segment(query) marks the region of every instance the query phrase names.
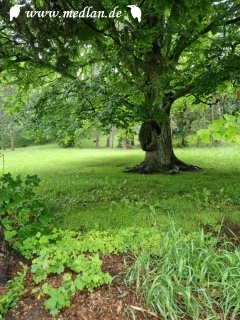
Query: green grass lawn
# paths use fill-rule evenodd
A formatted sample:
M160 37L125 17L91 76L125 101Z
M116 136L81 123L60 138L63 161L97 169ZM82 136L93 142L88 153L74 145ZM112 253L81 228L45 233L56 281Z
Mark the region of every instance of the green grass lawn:
M41 180L40 186L36 191L42 201L48 208L50 213L57 218L62 228L81 230L97 229L101 230L125 228L131 226L152 226L155 222L159 228L164 230L168 227L170 219L174 221L177 227L181 227L189 231L198 230L200 225L207 224L213 225L225 218L229 218L235 222L240 222L240 147L234 145L215 148L198 148L176 149L175 153L183 161L199 166L203 168L202 172L184 173L177 175L145 175L129 174L122 172L126 167L130 167L142 161L145 153L139 149L128 150L116 149L61 149L55 144L15 149L14 153L9 150L4 151L5 159L5 173L9 172L15 175L37 174Z

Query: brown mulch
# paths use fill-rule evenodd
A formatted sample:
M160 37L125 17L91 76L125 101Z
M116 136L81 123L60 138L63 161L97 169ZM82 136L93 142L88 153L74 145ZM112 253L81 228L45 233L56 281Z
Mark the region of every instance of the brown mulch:
M123 280L121 274L132 262L129 256L124 256L123 254L115 255L113 254L109 256L100 256L103 262L102 267L103 272L108 272L114 279L109 287L105 285L98 287L91 293L86 290L81 291L77 291L71 300L71 306L67 308L62 309L54 319L47 310L43 307L47 296L38 298L38 294L33 294L32 289L37 287L34 285L31 272L28 270L25 282L26 291L18 303L17 308L9 310L5 317L5 320L96 320L125 320L132 319L141 320L145 319L156 320L162 320L162 318L153 314L152 310L145 308L140 296L137 295L134 289L131 291L123 284ZM227 219L222 226L221 235L225 235L233 244L240 245L240 226L233 224ZM62 279L62 275L53 275L46 280L56 288L61 285ZM19 264L22 260L21 256L16 256L10 277L14 277L21 268ZM6 288L0 285L0 295L6 293ZM210 227L206 227L204 231L213 231ZM41 289L42 282L37 286Z
M104 285L97 288L91 293L86 290L81 291L77 291L71 300L71 306L67 308L62 309L55 318L51 317L50 313L44 309L44 302L46 298L42 297L38 300L38 294L33 294L32 289L37 287L33 283L32 275L29 269L25 281L26 292L21 298L16 309L10 309L5 318L7 320L48 320L53 319L60 320L118 320L133 319L132 313L135 313L135 320L150 319L162 319L162 318L151 315L151 310L143 310L140 303L140 298L133 291L130 295L128 289L123 284L121 273L126 269L126 259L128 259L128 264L132 262L130 259L121 254L117 255L112 254L112 255L106 257L102 256L101 258L103 261L102 268L103 272L107 272L113 277L115 277L110 287ZM61 285L62 279L62 275L53 275L46 280L56 288ZM18 271L20 271L19 267L11 271L13 276ZM42 284L41 282L38 286L40 288Z

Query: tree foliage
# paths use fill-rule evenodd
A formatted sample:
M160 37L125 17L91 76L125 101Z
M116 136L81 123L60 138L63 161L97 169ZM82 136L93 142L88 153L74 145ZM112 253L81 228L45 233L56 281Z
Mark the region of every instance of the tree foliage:
M142 20L140 24L131 17L130 11L127 7L129 1L123 0L116 2L116 0L96 2L91 1L61 0L57 2L41 0L34 3L29 2L22 9L19 17L10 23L8 14L10 7L9 1L3 0L0 4L0 18L2 22L0 26L0 70L4 76L6 69L21 87L31 89L33 84L38 88L32 94L28 105L35 120L46 125L42 130L47 130L52 124L57 128L59 124L63 131L72 132L81 124L82 119L91 118L101 122L105 126L113 125L128 127L130 122L155 120L159 123L167 121L173 101L192 93L197 97L211 93L223 82L231 81L236 85L239 81L240 49L239 43L240 1L220 1L198 0L193 3L189 0L182 2L174 0L157 2L142 0L139 4L142 11ZM25 11L37 11L55 10L61 13L65 10L81 11L85 6L92 6L94 10L108 13L118 5L123 14L117 19L70 18L26 17Z
M209 143L211 137L214 141L219 141L223 140L226 142L235 142L239 144L240 144L240 117L225 114L223 119L218 119L216 120L205 129L200 129L197 133L197 134L202 141L206 143Z

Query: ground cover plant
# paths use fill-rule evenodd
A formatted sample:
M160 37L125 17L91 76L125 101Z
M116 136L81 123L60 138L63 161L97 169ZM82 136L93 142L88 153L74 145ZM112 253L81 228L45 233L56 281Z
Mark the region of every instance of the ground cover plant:
M11 172L14 179L20 174L28 181L37 181L30 176L36 174L41 180L39 186L33 182L37 200L45 205L52 223L52 230L44 229L19 239L15 236L13 246L27 258L31 258L31 273L25 285L29 296L42 303L55 319L69 318L66 306L70 311L80 292L90 297L106 285L115 289L115 299L120 303L111 316L100 314L99 319L131 319L156 318L156 314L161 319L216 319L238 319L239 313L238 295L240 279L239 267L240 261L239 249L227 240L220 238L221 222L226 219L239 225L239 196L236 192L239 187L239 146L227 146L216 148L176 150L183 158L198 161L198 165L204 168L201 172L181 174L176 176L160 175L131 175L123 172L125 167L139 161L141 157L141 150L94 150L74 149L62 150L53 145L18 149L15 153L5 152L6 165L4 169ZM124 255L120 274L104 267L107 259L115 255ZM135 294L135 304L128 303L127 296ZM200 227L208 226L212 234L204 234ZM12 309L9 315L21 319ZM114 269L114 258L110 267ZM17 201L17 209L22 208ZM18 297L23 293L20 289ZM2 313L6 313L7 305ZM46 314L40 314L43 319ZM86 312L88 319L92 319ZM75 313L74 319L78 319Z

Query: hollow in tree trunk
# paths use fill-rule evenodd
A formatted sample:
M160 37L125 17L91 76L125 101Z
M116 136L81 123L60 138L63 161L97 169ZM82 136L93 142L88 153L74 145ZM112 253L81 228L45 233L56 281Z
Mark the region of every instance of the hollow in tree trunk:
M187 164L178 159L175 155L172 146L172 141L170 123L166 122L160 124L153 120L148 122L144 122L141 127L139 134L139 138L141 145L142 149L146 152L144 161L138 165L131 169L127 170L128 172L145 173L168 173L170 174L177 173L180 171L193 171L198 170L201 168L191 165Z

